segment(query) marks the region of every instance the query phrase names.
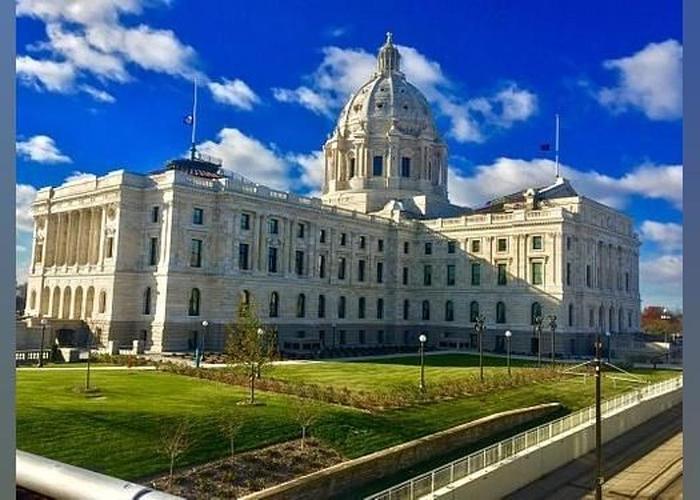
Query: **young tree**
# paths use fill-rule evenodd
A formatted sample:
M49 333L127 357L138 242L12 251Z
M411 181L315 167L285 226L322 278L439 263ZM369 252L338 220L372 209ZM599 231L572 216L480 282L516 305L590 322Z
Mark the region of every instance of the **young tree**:
M276 359L277 350L276 345L276 337L273 330L265 327L256 313L254 304L240 304L237 321L228 327L228 339L225 351L228 364L235 368L242 368L249 377L250 383L250 403L255 404L255 382L264 366Z
M173 426L171 425L166 426L162 438L162 453L168 457L169 463L168 489L172 488L174 466L176 461L189 447L189 441L190 425L188 421L183 420Z
M297 424L301 427L301 438L300 447L303 451L305 447L305 442L309 429L318 419L320 415L320 410L316 402L313 400L305 398L297 398L295 402L291 405L292 413L292 417Z
M219 428L223 434L228 439L230 446L230 452L232 458L235 452L235 440L239 434L244 422L243 416L239 409L229 408L228 407L219 415L219 423L218 421Z

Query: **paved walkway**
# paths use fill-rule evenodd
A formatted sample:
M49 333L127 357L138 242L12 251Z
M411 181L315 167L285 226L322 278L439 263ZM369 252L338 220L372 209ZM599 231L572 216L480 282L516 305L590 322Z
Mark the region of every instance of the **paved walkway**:
M651 475L645 484L638 482L637 486L647 486L658 477L658 469L648 464L653 463L667 463L670 459L667 452L673 449L673 444L667 444L668 440L676 439L682 431L682 404L677 406L606 444L603 448L603 475L608 481L604 490L604 498L609 499L634 498L645 498L640 496L613 496L609 489L612 484L622 487L627 483L632 474L645 472ZM545 476L507 497L510 500L574 500L594 498L592 494L596 470L595 452L591 452ZM663 485L656 481L655 486L660 494ZM665 477L667 483L673 481L673 477ZM653 453L663 446L663 450L657 454Z

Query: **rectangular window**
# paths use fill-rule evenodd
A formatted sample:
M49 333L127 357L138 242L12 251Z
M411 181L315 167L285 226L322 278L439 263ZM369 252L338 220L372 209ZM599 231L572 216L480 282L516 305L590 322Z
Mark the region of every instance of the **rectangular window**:
M278 273L278 249L275 247L268 247L268 272L273 273Z
M242 213L240 219L240 229L243 230L250 230L250 214L244 213Z
M497 266L497 284L501 286L503 286L507 284L507 264L505 263L498 263Z
M566 262L566 283L569 287L571 284L571 263Z
M379 283L383 283L383 262L377 262L376 267L376 282Z
M339 297L338 306L338 318L343 319L345 318L346 314L346 298L345 296L341 296ZM344 332L344 331L341 330L341 339ZM340 342L343 343L345 342Z
M591 307L591 309L589 309L589 327L591 327L591 328L595 326L594 321L594 311Z
M297 226L297 237L300 238L304 238L305 236L305 224L303 223L298 223Z
M340 238L340 245L342 246L346 246L347 242L347 234L345 233L341 233Z
M629 286L629 274L627 271L625 274L625 291L628 292L629 292L630 287Z
M325 229L321 229L320 231L319 238L320 243L326 243L326 231Z
M448 264L447 267L447 286L454 286L456 281L456 269L454 264Z
M271 218L269 219L268 220L268 230L269 234L271 234L275 235L279 234L279 220L277 219Z
M591 267L590 265L586 265L586 286L590 288L592 286Z
M543 248L543 241L542 236L533 236L532 239L532 249L535 250L542 250Z
M471 266L471 285L476 286L480 285L481 267L482 266L478 263L472 263Z
M532 277L532 285L543 285L543 262L533 262L531 267Z
M299 276L303 276L304 274L304 251L298 250L295 253L295 273Z
M325 255L319 255L318 264L318 270L319 278L325 278L326 263L326 259Z
M202 259L202 240L196 239L191 239L191 247L190 266L197 268L201 267Z
M157 264L158 258L158 237L150 237L149 260L149 265L153 266Z
M346 271L346 260L343 256L338 259L338 278L339 280L343 280L345 279Z
M365 344L366 340L365 330L359 330L358 333L358 342L361 344Z
M365 280L365 275L366 261L361 259L362 260L358 260L358 281L360 282L364 282Z
M405 254L409 254L410 248L410 243L407 241L405 241L403 247L403 253Z
M448 247L447 245L448 254L454 254L456 251L456 241L452 240L450 241L448 241Z
M384 315L384 303L383 298L378 298L377 301L377 313L376 315L377 319L383 319Z
M374 156L373 159L373 176L382 176L383 174L383 156Z
M425 255L431 255L432 253L432 242L425 242L424 247L424 251Z
M364 319L366 314L366 300L363 296L358 299L358 318L360 319Z
M472 240L471 243L471 249L472 253L479 253L480 251L480 240Z
M431 265L424 265L424 285L426 286L430 286L432 281L432 269Z
M351 178L355 177L355 158L353 157L352 156L349 160L349 178Z
M505 238L499 238L497 241L497 251L500 252L506 252L507 250L507 239Z
M249 270L249 244L245 243L239 243L239 269L244 270Z
M193 224L198 225L200 225L204 224L204 210L200 208L194 208L193 211Z
M158 223L160 219L160 217L159 206L153 206L151 212L151 222L154 223Z
M566 248L567 250L571 250L571 238L572 237L568 236L566 238Z
M408 285L409 281L409 268L407 267L403 267L403 271L402 280L403 285Z
M361 249L365 249L366 245L366 237L364 236L360 236L359 239L359 248Z
M411 159L408 157L402 157L401 162L401 176L407 178L409 178L411 174Z
M378 239L377 242L377 246L378 252L383 252L384 248L384 240L382 239Z
M113 256L113 248L114 238L110 236L106 238L105 253L105 258L112 258Z

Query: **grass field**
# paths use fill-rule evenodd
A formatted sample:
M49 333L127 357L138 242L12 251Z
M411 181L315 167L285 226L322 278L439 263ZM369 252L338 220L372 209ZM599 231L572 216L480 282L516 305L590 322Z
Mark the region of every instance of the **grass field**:
M19 370L17 374L17 448L127 479L136 479L165 471L167 461L159 452L160 437L165 427L185 418L192 421L191 447L178 465L200 463L224 456L228 446L217 430L216 418L223 408L246 398L245 389L172 374L152 371L93 371L92 380L101 390L103 397L90 399L74 391L85 379L81 371L49 370L41 371ZM496 412L546 402L559 401L572 411L593 403L593 380L572 379L536 384L487 394L375 413L324 404L320 405L322 416L310 432L346 457L352 458ZM395 358L370 362L337 362L294 365L275 368L272 375L282 377L306 377L323 383L345 385L357 384L369 388L384 383L417 383L416 358ZM247 421L236 446L239 452L296 437L298 430L288 411L291 396L260 392L261 406L238 406ZM474 371L474 356L446 355L426 357L428 382L446 373ZM607 398L634 386L604 379L604 393ZM650 380L658 380L677 374L661 371L639 373ZM500 358L487 358L488 363L501 364ZM488 371L505 368L489 367Z

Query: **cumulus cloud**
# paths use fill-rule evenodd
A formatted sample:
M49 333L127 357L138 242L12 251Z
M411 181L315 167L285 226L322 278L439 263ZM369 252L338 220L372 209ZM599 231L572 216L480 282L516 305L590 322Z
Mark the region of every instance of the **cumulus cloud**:
M39 54L18 56L16 60L18 79L38 90L62 93L84 92L99 102L110 103L115 101L115 97L95 84L124 83L133 79L130 72L134 68L190 79L196 76L207 84L209 78L195 68L196 54L194 49L181 41L172 30L155 28L145 24L124 24L122 17L141 14L144 7L160 4L167 5L170 0L73 0L67 3L62 0L18 0L16 12L18 16L31 17L45 22L46 39L30 45L26 49ZM258 102L257 97L243 81L223 79L223 83L212 83L210 88L216 100L244 109L249 109Z
M402 69L408 80L417 86L437 109L438 113L446 117L450 123L449 135L459 142L483 142L489 134L496 130L509 128L518 122L526 120L537 111L537 96L512 82L503 83L490 94L465 100L454 92L455 84L449 80L438 63L428 58L412 47L397 45L402 57ZM322 49L323 59L314 72L306 77L303 84L295 88L272 88L273 95L278 101L298 104L320 115L333 118L352 93L368 80L376 69L376 56L361 49L346 49L333 46Z
M215 101L233 106L245 110L251 110L260 100L259 98L247 84L240 79L236 79L232 81L225 78L220 82L209 82L208 86L212 94Z
M33 186L25 184L16 184L16 227L18 231L33 232L33 221L31 209L31 206L36 197L37 190Z
M51 164L62 163L71 163L71 158L61 152L56 145L54 139L46 135L35 135L27 140L16 142L16 150L18 155L31 161L39 163Z
M623 208L633 196L666 200L680 210L682 203L682 165L658 165L646 164L637 167L620 177L615 177L592 170L584 171L565 165L561 166L562 174L571 181L576 190L583 195L616 208ZM453 202L474 207L494 198L531 187L545 186L552 183L555 170L555 163L547 159L535 159L529 160L501 157L492 163L475 167L473 175L465 175L453 167L449 169L448 185Z
M645 305L661 304L676 307L682 307L682 276L683 260L681 255L661 255L655 257L647 258L640 260L640 291Z
M292 154L288 155L288 160L300 166L300 181L303 187L311 190L309 196L320 196L324 178L325 161L323 151L319 150L308 154Z
M616 86L603 88L598 94L598 101L615 112L621 112L631 108L640 110L651 120L673 120L682 117L682 67L683 49L678 41L671 39L660 43L651 43L631 56L604 61L604 67L617 73L618 80Z
M96 180L96 175L91 173L87 173L78 171L74 171L64 179L64 183L75 182L79 182L87 180Z
M644 220L640 227L640 231L642 239L645 243L650 242L655 244L667 251L681 250L683 241L683 230L681 224L669 222L661 222L649 220Z

